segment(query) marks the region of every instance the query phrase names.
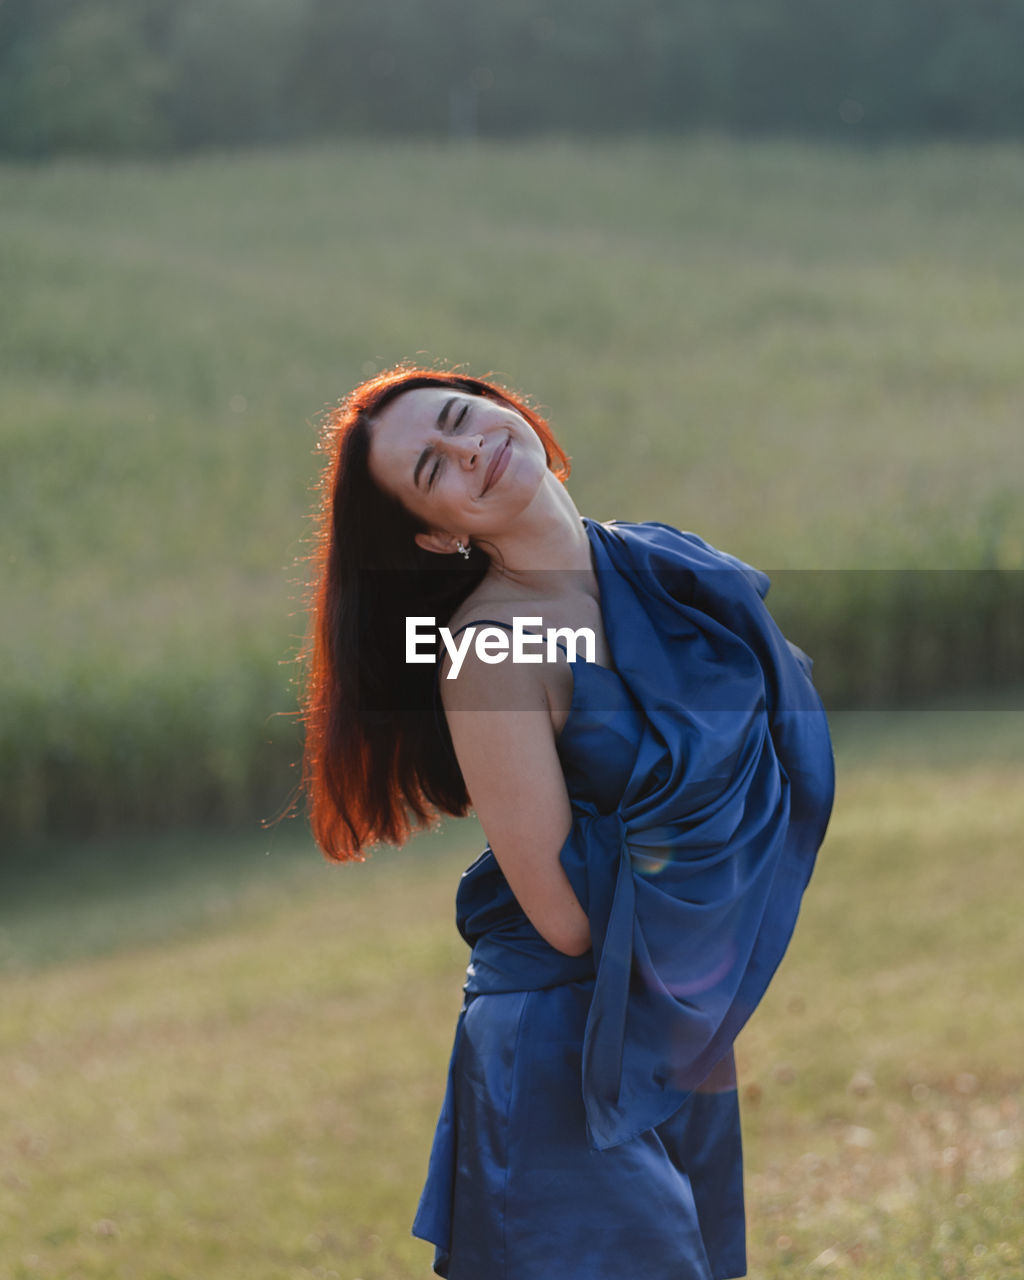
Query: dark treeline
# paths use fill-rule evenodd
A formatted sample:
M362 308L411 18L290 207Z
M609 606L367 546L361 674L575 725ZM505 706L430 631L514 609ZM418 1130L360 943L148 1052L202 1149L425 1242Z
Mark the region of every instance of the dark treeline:
M548 131L587 133L706 130L877 139L935 136L1024 137L1024 0L604 0L0 0L0 153L32 157L62 153L133 154L305 138L395 134L513 136Z

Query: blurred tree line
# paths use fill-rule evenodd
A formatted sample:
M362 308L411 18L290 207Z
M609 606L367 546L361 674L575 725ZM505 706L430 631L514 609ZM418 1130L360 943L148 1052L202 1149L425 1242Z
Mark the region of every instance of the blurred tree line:
M0 0L0 153L32 157L60 153L146 153L306 138L390 134L512 136L547 131L589 133L706 130L878 139L930 136L1024 137L1024 0L628 0L254 0Z

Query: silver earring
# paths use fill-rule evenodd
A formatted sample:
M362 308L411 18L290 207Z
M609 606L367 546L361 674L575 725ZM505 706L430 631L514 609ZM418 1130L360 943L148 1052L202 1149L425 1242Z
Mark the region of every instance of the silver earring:
M470 548L463 544L461 540L458 540L456 544L457 549L463 558L468 560L470 555Z

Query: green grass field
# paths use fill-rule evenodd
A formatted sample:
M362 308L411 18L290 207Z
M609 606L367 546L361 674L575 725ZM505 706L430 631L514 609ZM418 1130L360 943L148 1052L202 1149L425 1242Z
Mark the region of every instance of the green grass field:
M1014 146L845 149L703 140L459 146L360 145L141 164L0 165L0 505L4 614L0 671L0 823L20 833L240 820L286 801L295 746L290 664L304 631L302 582L319 415L364 374L403 358L463 363L474 372L496 371L545 407L574 457L573 495L594 518L660 519L695 531L762 567L1024 567L1019 299L1024 278L1024 151Z
M347 868L324 864L297 825L230 841L198 835L27 849L8 870L0 924L0 1274L11 1280L300 1280L409 1280L429 1274L430 1247L407 1236L443 1085L466 953L451 924L455 880L480 843L469 821ZM1024 717L978 710L844 716L835 724L839 783L836 811L788 958L739 1045L752 1280L857 1274L876 1280L1016 1280L1024 1270L1020 1231L1024 1201L1024 1029L1019 1016L1020 832L1024 823Z
M407 1237L438 1107L466 956L451 924L455 881L480 844L474 823L454 824L358 867L327 867L296 823L253 835L252 814L274 815L293 785L292 665L304 629L301 588L319 414L364 374L406 357L498 372L545 407L575 460L571 491L586 515L674 522L766 568L1024 568L1024 381L1020 374L1024 152L1019 147L842 149L705 140L671 143L345 147L125 165L0 166L0 523L3 600L0 672L0 1280L407 1280L428 1274L430 1248ZM1024 807L1021 689L932 711L847 714L836 721L840 785L834 822L789 957L740 1044L752 1280L857 1274L876 1280L1020 1280L1024 1215L1019 851ZM207 820L234 823L235 836L204 833Z

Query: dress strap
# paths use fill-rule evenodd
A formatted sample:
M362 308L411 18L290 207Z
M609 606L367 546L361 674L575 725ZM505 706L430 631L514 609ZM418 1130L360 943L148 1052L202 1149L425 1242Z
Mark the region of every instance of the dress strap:
M451 634L452 639L470 626L495 625L511 631L513 629L510 624L493 619L480 618L463 624L453 632ZM445 651L442 645L442 656Z

